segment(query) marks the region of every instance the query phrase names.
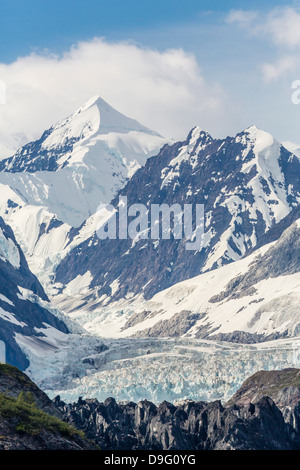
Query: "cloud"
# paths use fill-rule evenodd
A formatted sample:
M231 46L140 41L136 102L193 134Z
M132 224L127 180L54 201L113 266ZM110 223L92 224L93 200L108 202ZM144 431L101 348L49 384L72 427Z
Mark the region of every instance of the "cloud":
M24 134L30 139L36 138L55 122L73 112L93 95L98 94L116 109L167 136L183 139L195 124L214 132L217 119L226 115L225 97L219 85L206 83L195 57L181 49L174 49L161 52L128 42L110 43L97 37L92 41L79 43L60 56L52 55L48 53L34 54L21 58L10 64L0 64L0 79L6 83L6 105L0 106L0 152L7 142L11 146L16 138L19 143L25 139Z
M247 32L253 35L264 37L270 39L273 43L281 46L292 47L300 45L300 13L295 8L289 7L277 7L265 14L258 13L258 11L248 10L233 10L226 16L225 21L229 24L236 24L241 27L246 28Z
M276 46L279 51L280 55L273 63L268 62L264 63L261 67L264 82L268 82L275 81L290 72L296 71L300 65L298 57L294 55L290 56L290 49L300 46L300 14L295 8L289 7L276 7L267 13L258 15L258 12L247 10L232 10L226 18L226 22L230 24L236 24L241 27L251 36L255 36L267 41Z
M261 30L264 34L271 35L272 40L279 45L290 47L299 46L300 44L300 13L295 9L291 7L286 7L282 8L277 8L272 11L267 17L266 21Z
M226 15L225 21L229 24L237 23L238 25L243 26L250 26L253 21L257 18L258 14L259 13L255 11L243 10L239 9L241 10L231 10L227 16Z
M280 57L273 63L267 63L262 66L263 75L263 79L268 82L277 80L288 73L299 71L300 61L297 55L290 56L290 50L300 46L300 15L296 9L289 7L277 7L269 13L261 24L257 26L256 33L269 39L277 46L280 47Z
M299 62L296 57L283 57L279 59L274 63L266 63L262 65L263 77L264 81L268 82L272 81L277 80L283 75L289 72L293 72L299 66Z

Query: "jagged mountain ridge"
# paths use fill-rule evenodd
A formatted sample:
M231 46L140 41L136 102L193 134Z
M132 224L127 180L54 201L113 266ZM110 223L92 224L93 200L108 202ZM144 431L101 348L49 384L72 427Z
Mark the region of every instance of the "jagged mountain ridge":
M249 378L228 404L224 405L219 401L208 403L189 400L173 404L165 401L157 406L146 399L137 404L132 402L121 404L110 398L101 403L94 399L80 399L74 403L67 405L58 397L53 401L63 414L66 421L82 430L103 449L125 450L132 449L165 450L242 450L300 449L299 435L300 417L299 394L299 369L288 369L273 372L261 371ZM274 395L275 402L262 392L273 390L279 393ZM250 390L249 396L244 402L238 399Z
M191 450L287 450L300 448L298 433L292 426L286 424L280 411L270 398L262 398L257 404L243 407L224 408L220 402L206 403L187 402L177 406L164 402L157 406L150 402L144 401L137 404L131 402L124 405L118 404L112 399L107 399L104 403L100 403L95 400L82 400L69 406L57 400L58 405L65 414L65 418L71 424L85 430L86 434L91 437L105 450ZM299 409L294 412L295 420L299 421Z
M101 214L93 214L77 228L56 216L47 192L53 181L57 182L56 189L64 187L60 178L62 172L71 170L73 176L85 174L85 147L98 149L109 143L109 156L119 166L119 153L111 154L111 149L121 149L115 142L127 142L128 132L121 132L118 124L112 133L108 124L93 142L95 128L84 127L84 133L79 135L72 129L74 140L63 141L64 125L52 130L57 147L48 141L48 158L56 155L55 165L39 156L47 171L40 171L54 180L40 180L42 190L37 199L30 200L31 185L40 176L36 170L35 149L29 159L27 171L22 166L26 156L6 164L16 165L10 174L8 166L0 173L2 214L11 223L17 240L21 240L32 270L40 276L49 269L48 282L61 293L53 298L54 302L72 312L78 311L77 320L99 335L109 336L112 330L106 330L105 320L110 316L119 336L187 336L248 343L295 335L299 331L297 259L290 273L290 252L284 261L279 257L289 245L265 246L290 229L290 248L297 249L298 227L290 224L300 218L295 215L299 208L299 159L264 132L252 127L232 138L215 139L197 127L192 131L186 141L164 146L159 155L148 159L145 165L133 175L121 193L128 196L129 204L139 202L156 203L204 203L206 207L207 245L203 252L189 254L184 247L184 241L163 241L159 243L122 241L111 248L108 242L101 247L95 233ZM78 377L78 390L99 386L98 375L104 355L100 346L95 344L80 345L80 337L68 345L62 341L66 356L60 350L47 361L35 348L42 338L40 328L34 326L27 338L34 336L33 352L35 356L31 370L38 370L44 380L48 373L40 371L42 364L50 364L52 385L57 382L64 388L69 377ZM153 358L152 370L159 368L160 350L145 349L143 357L133 361L137 352L134 342L125 359L138 373L131 375L133 387L140 373L147 375L139 363ZM79 220L93 212L84 199L91 197L86 185L78 185L71 205L65 208L69 215L82 197ZM150 377L161 393L167 394L169 374L178 360L172 350L170 355L163 354L163 361L169 361L165 383L161 377ZM256 274L256 268L262 270L263 277L259 282L267 281L266 288L252 284L248 290L247 281ZM205 282L214 288L206 302L211 308L209 312L203 311L203 291L207 290ZM175 389L184 394L184 383L198 373L192 370ZM121 164L127 176L122 180L121 187L137 167ZM145 135L153 142L163 142L158 136L142 131L143 146ZM124 385L120 386L120 396L127 394L128 372L126 367ZM264 276L270 261L275 263L274 277ZM23 340L17 344L22 347L22 362L30 343ZM115 365L115 350L109 346L108 356L112 357L112 370ZM194 355L183 342L182 349L188 350L186 365ZM57 192L57 203L66 202L63 192ZM130 141L133 136L136 144L138 130L129 130ZM250 259L244 257L259 247L263 248ZM109 376L113 383L117 383L118 370ZM117 185L114 190L114 206L118 203ZM77 357L71 362L72 348L76 349ZM125 301L115 309L114 301ZM83 113L90 111L94 104L89 104ZM50 278L58 266L56 279ZM11 190L11 181L19 181ZM189 280L185 287L177 283ZM261 261L255 261L257 255L263 256ZM199 279L192 277L205 271ZM245 285L243 296L238 290ZM275 308L278 314L274 324L274 313ZM262 290L268 293L262 300ZM289 357L287 365L294 364ZM119 358L119 368L124 358Z
M60 121L44 132L39 140L28 143L22 147L11 157L0 161L0 172L7 172L14 173L25 172L34 173L38 171L57 171L72 163L72 153L76 145L84 143L89 139L96 134L104 135L112 132L115 133L126 134L130 132L140 132L158 137L162 137L159 134L141 125L137 121L127 117L114 109L100 97L96 96L87 102L66 119Z
M161 240L157 243L150 240L99 240L95 234L71 251L61 262L56 273L56 281L62 286L76 284L77 292L82 286L83 293L74 308L80 305L85 309L92 308L129 296L142 295L147 299L174 284L242 258L259 244L261 239L299 205L300 197L300 159L286 149L270 135L253 126L235 137L216 140L197 127L189 135L186 141L164 147L157 157L148 159L145 166L138 170L119 194L128 198L128 205L142 202L149 208L152 203L204 204L206 213L206 231L204 248L196 252L185 251L185 240ZM65 308L73 309L66 296ZM119 201L118 196L111 202L116 208Z
M48 283L57 267L55 288L61 293L53 301L68 311L96 309L101 305L110 305L112 301L137 296L150 300L160 292L185 280L240 259L259 246L264 245L282 229L278 228L299 208L299 158L289 152L270 135L252 126L233 138L213 139L209 134L198 128L192 130L186 141L164 146L159 155L148 159L145 165L133 175L121 193L127 195L129 204L138 202L153 203L204 203L206 210L206 244L203 250L193 253L187 252L184 247L185 241L168 240L157 243L143 240L133 243L129 240L99 242L95 232L100 214L92 215L77 229L61 221L44 206L25 204L23 198L6 185L2 198L4 214L12 223L16 236L22 239L33 270L42 279L50 264ZM61 171L74 165L76 172L78 162L74 156L80 152L80 146L97 134L97 140L112 134L125 135L140 132L153 138L158 136L112 109L102 100L97 99L88 103L72 116L51 128L30 155L30 149L18 152L18 157L4 161L4 170L0 176L36 175L34 164L40 161L44 165L39 149L47 149L48 156L55 155L56 167L47 166L46 174L59 175ZM191 334L196 337L204 338L215 333L225 339L239 331L246 333L245 340L256 334L262 339L293 334L290 326L282 330L280 324L273 333L260 327L255 331L224 329L221 322L212 324L208 313L192 305L192 310L176 311L172 318L162 302L163 310L149 325L147 316L157 312L151 308L144 314L135 304L128 307L132 318L125 314L117 328L121 335L133 334L155 336ZM227 281L234 280L235 268L230 268L224 277ZM118 194L113 201L114 206L118 205ZM66 143L63 157L59 152ZM100 106L104 107L101 123ZM251 323L253 311L247 321ZM211 294L217 297L222 291ZM243 339L239 333L236 338Z

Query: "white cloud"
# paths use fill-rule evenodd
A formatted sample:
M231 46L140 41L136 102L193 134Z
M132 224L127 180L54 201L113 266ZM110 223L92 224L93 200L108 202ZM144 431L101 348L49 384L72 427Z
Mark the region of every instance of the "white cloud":
M0 64L0 79L6 83L6 105L0 106L0 153L5 144L12 145L12 135L17 135L18 143L24 139L24 134L30 139L38 137L40 133L58 120L70 114L93 95L98 94L120 111L165 135L183 139L187 132L196 124L214 132L217 119L225 116L224 96L219 85L206 83L194 56L180 49L168 50L163 52L141 47L127 42L109 43L102 39L97 38L89 42L81 42L59 57L51 54L34 54L21 58L10 64Z
M296 71L300 66L298 57L290 55L290 49L300 45L300 14L295 8L289 7L276 7L267 13L258 15L258 12L247 10L232 10L226 18L226 22L230 24L236 23L239 27L243 28L249 35L259 37L265 40L269 41L277 47L280 47L280 57L272 63L266 62L261 67L264 81L269 82L277 80L289 72Z
M248 10L232 10L225 19L226 23L233 24L235 23L239 26L244 28L253 35L269 38L274 43L281 46L292 47L300 45L300 13L295 8L289 7L277 7L272 9L269 13L264 14L260 14L256 11Z
M288 73L299 71L300 62L299 60L299 56L289 54L291 49L300 46L300 14L294 8L288 7L277 7L268 14L263 22L257 26L256 33L269 39L277 46L280 47L281 55L274 63L267 63L262 66L263 73L263 77L266 82L277 80Z
M300 46L300 13L293 8L289 7L285 7L283 8L277 8L272 11L267 17L265 25L262 26L261 31L265 34L270 34L273 40L276 44L285 46L289 47Z
M278 59L275 63L266 63L262 65L263 77L264 81L268 82L273 81L279 79L283 75L287 73L295 70L299 64L299 62L296 57L283 57Z
M240 25L241 26L249 26L256 18L258 14L256 11L243 10L239 9L241 10L231 10L227 16L226 18L226 22L230 24L236 23Z

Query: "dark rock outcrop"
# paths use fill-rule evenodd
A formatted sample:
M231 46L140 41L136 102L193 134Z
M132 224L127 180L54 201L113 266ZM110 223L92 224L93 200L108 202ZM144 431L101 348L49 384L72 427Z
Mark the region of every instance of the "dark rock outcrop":
M261 398L257 403L244 406L233 405L229 407L224 407L219 400L211 403L187 401L179 405L164 402L157 406L147 400L137 403L117 404L115 400L111 398L102 403L95 400L81 400L71 405L65 405L58 396L54 402L64 415L67 422L84 431L87 436L95 441L103 449L126 450L130 449L161 450L243 450L300 449L299 418L299 408L294 415L297 419L293 421L286 422L282 413L273 400L267 397Z
M250 403L255 403L265 396L269 396L274 401L276 405L282 408L287 407L295 408L300 400L300 370L295 368L291 368L287 369L268 371L263 370L256 373L247 379L227 404L229 406L235 404L239 406L244 406Z
M158 406L146 400L138 403L119 404L112 398L108 398L103 404L94 399L79 399L76 403L66 404L57 397L52 401L24 374L12 366L0 365L0 449L95 449L94 441L102 450L292 450L300 450L300 369L287 369L280 371L260 371L249 378L227 404L216 401L210 403L187 401L176 404L163 402ZM28 405L28 411L20 399L19 391L26 393L30 392L34 406ZM7 407L7 403L14 406L14 413ZM37 408L42 415L35 416ZM21 415L18 406L24 407Z

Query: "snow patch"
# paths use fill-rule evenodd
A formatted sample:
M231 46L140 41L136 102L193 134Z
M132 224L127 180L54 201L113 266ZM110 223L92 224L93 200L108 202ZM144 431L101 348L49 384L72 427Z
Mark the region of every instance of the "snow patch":
M18 247L15 244L12 239L6 237L2 229L0 227L0 258L5 261L10 263L15 269L19 269L20 267L20 255Z

